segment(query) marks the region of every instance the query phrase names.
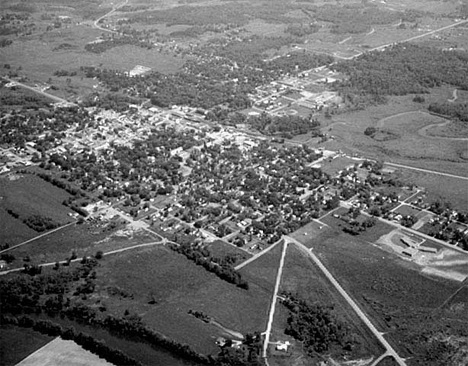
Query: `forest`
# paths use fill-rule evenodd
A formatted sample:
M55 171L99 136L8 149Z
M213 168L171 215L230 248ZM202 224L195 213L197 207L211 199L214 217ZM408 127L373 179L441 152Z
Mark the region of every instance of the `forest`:
M280 302L285 306L289 311L285 333L302 342L305 349L310 356L315 356L316 353L322 354L328 351L332 345L343 345L347 331L346 327L333 316L331 309L319 304L310 304L303 300L291 294L285 294L285 299Z
M347 79L341 82L334 83L334 87L344 95L346 99L353 100L354 96L369 95L376 101L385 101L385 96L394 95L421 94L428 93L431 88L447 84L457 87L464 90L468 90L468 53L461 51L445 51L435 48L406 43L391 46L383 51L375 51L366 53L353 60L341 61L331 67L336 71L341 72L347 75Z

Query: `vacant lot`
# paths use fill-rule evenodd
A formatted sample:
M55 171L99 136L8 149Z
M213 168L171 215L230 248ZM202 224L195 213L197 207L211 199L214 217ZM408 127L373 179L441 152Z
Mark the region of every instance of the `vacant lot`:
M220 279L212 273L165 247L153 247L153 248L128 252L105 258L97 274L99 297L111 313L121 315L128 310L141 316L146 324L177 341L190 344L197 350L206 354L216 354L218 349L214 342L217 336L227 336L226 332L211 324L207 324L189 314L189 310L200 311L211 317L227 329L244 334L264 329L269 305L269 294L249 279L249 290L243 290ZM122 290L127 296L109 295L108 286Z
M33 329L22 328L2 325L0 328L0 364L4 366L13 366L37 350L45 345L53 339L53 337L48 336L32 330Z

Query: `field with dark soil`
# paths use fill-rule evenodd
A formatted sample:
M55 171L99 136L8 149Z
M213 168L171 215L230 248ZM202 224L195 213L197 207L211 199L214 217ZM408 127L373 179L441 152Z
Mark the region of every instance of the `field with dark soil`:
M51 341L55 337L44 335L31 329L18 327L7 325L0 325L0 364L3 366L13 366L31 354Z
M214 342L218 336L228 337L232 334L260 331L264 329L269 307L270 294L245 276L249 283L249 290L241 289L220 279L200 266L165 247L161 246L148 249L138 250L105 257L97 273L98 297L110 313L122 316L126 310L139 315L148 326L180 342L192 345L197 351L207 354L216 354L218 349ZM222 326L206 323L189 314L189 310L203 312Z
M315 252L344 288L358 303L374 322L378 329L386 333L386 338L397 350L402 357L412 357L408 361L408 365L440 365L437 361L437 357L448 356L444 350L431 351L431 337L437 337L440 331L447 326L453 327L448 332L456 336L462 336L467 330L465 321L457 324L434 313L459 287L459 283L421 274L416 266L378 248L360 238L336 232L313 240L309 243Z

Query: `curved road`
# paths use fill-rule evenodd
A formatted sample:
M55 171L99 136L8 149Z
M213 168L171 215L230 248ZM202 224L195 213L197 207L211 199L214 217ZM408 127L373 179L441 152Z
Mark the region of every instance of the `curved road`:
M117 6L116 6L109 12L99 18L93 23L93 27L102 31L110 32L111 33L116 33L118 32L105 28L101 27L99 24L100 21L111 15L120 8L128 4L128 0L125 1L125 2Z

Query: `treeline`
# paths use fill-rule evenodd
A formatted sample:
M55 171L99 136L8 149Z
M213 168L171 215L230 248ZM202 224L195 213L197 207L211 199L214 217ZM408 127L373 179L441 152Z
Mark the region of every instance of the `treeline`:
M0 318L1 323L5 325L11 325L26 328L30 328L41 333L56 337L59 336L65 340L72 340L86 350L91 352L111 363L118 365L126 365L143 366L142 363L124 354L121 350L109 347L104 341L96 339L85 333L77 331L72 327L63 327L49 320L36 320L26 315L15 317L9 316L2 314Z
M344 325L337 320L332 314L330 308L317 304L311 304L290 294L285 294L285 299L280 302L289 310L285 333L302 342L303 346L309 355L313 355L316 353L323 353L328 351L333 344L342 345L345 338L346 332Z
M439 49L408 43L391 46L383 51L377 51L366 53L353 60L342 61L332 66L334 70L345 74L349 77L341 82L336 83L335 87L342 93L344 97L352 103L354 98L358 98L362 94L370 95L376 101L383 100L386 95L394 95L420 94L427 93L429 88L440 86L444 84L449 84L468 91L468 53L460 51L444 51Z
M111 39L106 39L100 42L91 43L85 44L85 50L94 53L99 54L104 52L115 47L126 45L132 45L149 49L153 49L154 45L153 43L149 41L143 40L139 38L127 35L123 36L112 37Z
M21 217L20 214L10 208L6 209L6 210L9 215L16 219L19 219L25 224L32 229L38 232L42 232L56 228L60 225L51 218L39 215L33 215L25 217Z
M211 256L208 250L187 244L179 245L172 244L168 246L173 250L181 254L198 265L202 266L208 271L213 273L223 280L235 285L240 288L248 290L249 287L248 282L243 279L240 273L235 270L229 262L219 260Z
M439 114L456 118L464 122L468 122L468 102L460 103L454 103L444 102L442 103L431 103L428 108L429 111Z
M94 268L98 263L96 259L83 258L79 267L61 267L52 271L42 272L40 266L30 266L38 270L28 274L0 280L0 306L3 314L40 314L44 312L50 316L63 316L73 321L109 331L112 335L131 340L144 342L155 347L162 347L185 359L208 365L215 364L215 359L210 356L206 356L197 352L188 345L179 343L145 326L137 315L126 314L122 317L116 317L111 315L103 316L100 312L106 309L97 310L76 299L75 296L85 297L94 291L94 280L96 276Z
M301 37L315 33L319 31L321 27L317 24L316 23L304 24L300 23L302 24L292 24L288 26L285 30L285 32L297 37Z
M311 117L291 116L272 116L266 113L263 113L258 116L250 116L245 122L252 128L266 135L274 135L278 134L285 138L289 138L292 136L314 132L317 136L321 135L319 130L320 124L318 120Z

